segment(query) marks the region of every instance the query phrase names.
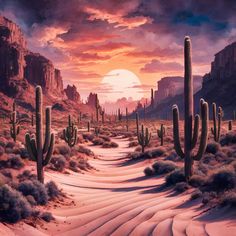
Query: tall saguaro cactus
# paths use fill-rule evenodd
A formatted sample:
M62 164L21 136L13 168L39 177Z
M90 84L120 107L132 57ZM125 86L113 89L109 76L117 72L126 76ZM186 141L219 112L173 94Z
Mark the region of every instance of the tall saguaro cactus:
M122 116L120 108L118 110L118 121L121 121L122 120Z
M96 116L96 121L99 122L99 111L100 107L97 93L95 96L95 102Z
M54 133L51 133L51 107L46 107L45 113L46 121L45 133L44 144L43 141L43 119L42 108L43 100L42 89L39 85L36 88L36 137L30 137L30 134L27 133L25 136L26 147L31 159L37 162L37 176L38 180L42 183L44 183L44 173L43 168L50 162L53 151L54 145Z
M213 128L211 128L211 131L214 137L214 139L217 143L219 141L221 132L221 125L223 114L222 108L220 107L218 107L218 115L216 115L216 104L214 103L213 102L212 107L213 124Z
M126 106L126 127L127 133L129 130L129 125L128 112L128 108Z
M151 106L153 109L154 105L154 92L152 87L151 92Z
M148 144L150 143L151 138L151 134L148 129L147 127L144 132L144 127L142 124L141 128L141 132L139 133L138 134L138 141L142 148L142 153L144 153L145 147L149 145Z
M139 116L137 111L136 114L136 131L138 137L139 131Z
M16 138L20 131L20 126L17 124L19 124L19 120L17 120L16 113L16 106L14 101L13 106L13 110L10 117L10 126L11 124L10 130L10 134L14 141L15 142L16 142Z
M191 45L190 38L186 36L184 46L184 61L185 65L184 86L184 105L185 109L184 116L184 152L182 149L180 144L179 129L179 111L177 105L173 105L173 128L174 144L176 152L180 157L184 159L185 163L184 167L185 171L185 177L187 182L191 176L193 172L193 162L201 159L205 151L207 145L208 135L208 123L209 117L208 104L202 99L200 103L201 109L202 130L201 133L200 144L196 155L193 154L193 150L197 143L199 131L200 116L195 114L194 124L194 128L192 132L193 114L194 109L193 106L193 80L192 76L191 53Z
M102 122L104 125L105 119L105 110L104 109L100 109L100 114L102 117Z
M76 128L71 120L71 116L69 114L68 119L68 126L63 131L63 137L66 143L71 147L73 147L77 142L77 128Z
M163 124L161 124L161 126L159 130L157 130L157 134L161 141L161 146L163 146L165 133L165 128Z

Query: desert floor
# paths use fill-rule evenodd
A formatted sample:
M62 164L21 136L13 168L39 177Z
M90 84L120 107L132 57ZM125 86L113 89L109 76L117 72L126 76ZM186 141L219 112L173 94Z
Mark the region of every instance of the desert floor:
M167 236L171 235L178 236L186 235L191 236L232 236L236 235L236 213L227 208L217 209L211 209L204 207L199 200L188 201L192 190L181 194L177 194L171 189L163 189L161 186L164 181L163 177L156 177L148 178L144 177L143 171L144 167L148 165L149 160L130 164L126 162L126 154L135 148L128 148L128 140L115 137L114 141L119 144L119 148L109 149L105 149L98 146L88 146L99 158L89 160L90 164L97 169L84 174L72 172L68 175L54 172L46 172L46 181L51 180L55 181L74 202L74 204L68 204L58 207L52 207L48 210L55 216L56 220L52 222L37 224L37 228L23 222L13 225L5 224L1 224L0 231L1 236L21 235L25 236L34 235L66 235L71 236L94 235L98 236L105 235L123 236L128 235L136 236L149 235Z

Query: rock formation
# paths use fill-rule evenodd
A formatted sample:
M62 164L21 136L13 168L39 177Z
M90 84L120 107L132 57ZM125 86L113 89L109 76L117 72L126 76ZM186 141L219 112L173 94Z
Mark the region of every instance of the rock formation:
M64 89L65 93L68 98L69 99L75 102L81 103L79 102L81 102L80 99L80 95L77 90L76 86L74 84L73 86L67 85L67 87L68 88Z
M88 105L93 108L95 107L96 95L96 93L90 93L87 100L87 105Z

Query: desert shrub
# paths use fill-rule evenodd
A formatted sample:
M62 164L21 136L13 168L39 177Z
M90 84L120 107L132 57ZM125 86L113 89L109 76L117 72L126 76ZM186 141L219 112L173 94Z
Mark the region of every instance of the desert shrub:
M11 141L9 141L8 143L7 141L6 148L13 149L15 146L15 142Z
M32 195L37 203L37 204L42 205L43 205L47 204L48 200L48 196L47 191L44 185L39 182L40 181L34 180L26 180L20 183L19 184L17 189L25 196Z
M216 192L212 191L210 192L204 192L203 194L202 203L205 204L209 203L211 200L216 198L217 196Z
M47 194L49 198L49 200L52 200L60 196L61 195L61 191L58 188L58 187L55 182L51 181L47 183L46 183L45 187L47 192Z
M229 132L221 138L220 143L222 146L228 145L231 144L235 144L236 142L236 131L233 131Z
M221 199L221 206L225 206L236 207L236 192L231 191L233 192L228 192L223 195Z
M56 144L54 148L54 154L59 154L63 156L70 156L71 150L69 146L65 144Z
M84 139L87 140L92 141L94 138L95 137L94 134L90 133L84 133L82 134Z
M151 149L149 151L152 157L159 157L163 155L164 153L165 155L166 149L163 147L157 147L159 148Z
M94 153L88 148L84 146L80 146L82 145L78 146L77 145L76 149L78 152L86 154L88 156L94 156Z
M2 156L5 152L5 148L1 146L0 147L0 156Z
M57 171L61 172L65 169L66 163L66 159L61 155L56 155L58 156L53 156L51 159L51 168Z
M140 144L136 141L131 141L128 146L131 147L135 147L139 145Z
M205 189L206 191L210 191L223 192L223 191L232 189L236 187L236 176L235 171L229 168L223 168L218 170L211 175L207 181Z
M165 157L165 160L173 161L177 162L182 160L176 153L175 151L172 151L170 154Z
M89 164L87 159L83 158L80 158L78 161L78 165L77 165L79 169L84 170L91 169L92 168Z
M7 161L7 167L10 168L19 170L20 169L24 166L24 164L22 160L19 155L12 154L14 155L9 155L9 159Z
M32 206L36 206L37 204L37 203L32 195L29 195L25 196L25 197L30 204Z
M4 148L6 147L7 140L3 137L0 137L0 146Z
M8 178L1 173L0 174L0 186L1 186L9 182L9 178Z
M175 191L179 193L185 192L185 191L189 189L189 185L185 182L179 182L178 184L177 182L174 188Z
M176 169L177 168L179 167L173 162L171 161L158 161L156 162L152 165L152 166L156 174L160 175L163 174L169 173Z
M24 148L18 148L20 149L16 149L18 150L17 153L14 154L19 154L21 158L29 158L29 156L28 151Z
M191 177L189 181L189 184L194 187L198 187L203 186L206 182L206 177L199 175L195 175L191 176Z
M197 189L197 190L192 193L190 199L190 200L194 200L199 198L202 197L202 192L201 191Z
M24 170L23 173L19 174L17 177L19 180L21 182L25 180L36 180L37 178L38 177L34 174L33 174L28 170Z
M22 219L24 219L30 216L32 212L31 206L30 205L26 199L22 196L22 194L13 189L9 186L8 185L4 185L0 187L0 200L1 198L0 205L0 221L3 221L11 223L15 223Z
M93 139L92 142L94 145L101 145L105 142L104 139L97 137Z
M102 146L104 148L117 148L119 145L117 143L113 142L104 142Z
M147 166L144 170L145 177L146 176L150 176L154 175L154 170L152 168L148 167Z
M111 141L110 137L103 135L99 135L99 138L103 139L104 141L109 142Z
M9 179L12 179L13 177L11 171L6 169L4 169L0 171L0 173Z
M215 142L211 142L207 144L206 151L208 153L214 154L218 152L219 151L221 147L219 143Z
M138 152L133 152L129 153L127 157L130 159L138 159L140 157L140 153Z
M177 183L182 182L186 181L185 180L185 178L183 170L179 169L175 170L167 175L165 178L166 184L167 186L174 185Z
M70 160L69 165L69 167L72 171L77 172L78 172L77 166L78 166L77 162L73 160Z
M49 222L53 220L55 220L55 219L51 213L49 212L44 212L40 214L39 217L43 220L47 222Z

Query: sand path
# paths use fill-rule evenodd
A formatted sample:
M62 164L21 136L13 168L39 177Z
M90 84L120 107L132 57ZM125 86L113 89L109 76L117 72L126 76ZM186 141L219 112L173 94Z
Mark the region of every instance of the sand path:
M185 193L178 195L171 190L160 190L160 186L164 182L163 178L154 177L152 178L144 178L143 171L144 167L148 165L148 161L129 165L125 164L127 153L133 151L133 148L128 148L128 141L124 139L113 140L119 144L119 148L113 149L106 149L96 146L90 147L99 158L88 161L99 171L86 172L85 174L75 173L68 175L61 174L54 172L46 173L47 180L51 179L55 181L66 193L70 194L75 203L75 206L65 206L50 210L56 218L56 223L52 222L34 228L24 223L17 224L13 226L9 225L4 225L0 226L0 235L50 235L81 236L86 235L100 236L104 235L123 236L127 235L134 236L150 235L165 236L232 236L236 236L236 214L226 209L214 210L209 213L205 212L207 208L202 207L198 200L192 201L188 201L190 195Z

